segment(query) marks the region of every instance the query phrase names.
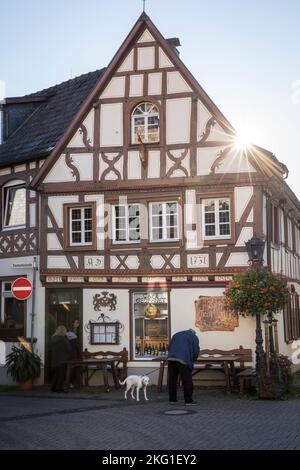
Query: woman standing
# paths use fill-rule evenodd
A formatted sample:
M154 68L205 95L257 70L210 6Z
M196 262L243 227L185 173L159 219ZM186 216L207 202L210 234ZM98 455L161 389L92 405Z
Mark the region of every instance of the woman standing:
M67 337L67 328L63 325L59 325L51 339L51 357L52 377L51 392L62 392L65 378L65 367L62 363L70 359L71 347L69 341Z
M70 360L75 361L81 360L80 343L78 336L79 322L76 318L72 324L72 328L67 333L67 337L69 341L70 345ZM75 388L79 388L81 380L81 367L75 367L71 369L70 386L71 388L75 386Z

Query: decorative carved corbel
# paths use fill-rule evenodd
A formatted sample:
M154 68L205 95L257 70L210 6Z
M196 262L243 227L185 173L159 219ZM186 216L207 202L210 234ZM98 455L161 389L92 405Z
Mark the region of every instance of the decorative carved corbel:
M207 122L205 127L205 131L203 132L201 137L200 142L201 143L205 142L209 136L212 128L217 122L214 117L211 117Z
M79 132L82 136L82 139L85 146L88 150L92 150L91 141L91 140L92 139L88 138L88 134L87 129L84 125L85 124L81 124L81 126L79 128Z
M76 182L79 182L80 180L80 176L78 168L75 166L72 158L68 152L67 152L65 156L65 161L67 166L70 168L72 176L75 177Z
M210 174L215 174L216 169L218 169L221 165L228 154L230 150L228 146L227 148L220 150L220 152L218 152L217 157L213 163L210 169Z

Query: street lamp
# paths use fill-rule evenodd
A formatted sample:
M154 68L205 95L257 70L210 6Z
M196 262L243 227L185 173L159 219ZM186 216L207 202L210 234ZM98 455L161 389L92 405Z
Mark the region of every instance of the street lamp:
M253 268L261 269L263 262L263 256L265 244L265 241L261 239L256 237L252 237L248 242L245 242L249 258L249 262ZM262 356L264 352L263 345L263 340L261 324L261 318L260 314L256 314L256 336L255 340L256 344L256 369L259 370L261 366L261 362Z
M256 237L252 237L248 242L245 242L249 258L249 262L253 265L254 263L262 265L263 261L263 258L265 243L266 242L261 239Z

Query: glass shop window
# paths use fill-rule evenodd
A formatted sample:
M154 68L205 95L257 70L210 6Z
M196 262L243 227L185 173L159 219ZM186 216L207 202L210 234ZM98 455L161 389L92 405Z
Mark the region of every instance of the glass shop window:
M12 296L11 291L11 282L2 282L2 297L1 326L1 336L10 337L24 336L25 332L25 310L26 302L17 300Z
M169 328L168 315L169 309L167 292L142 292L133 294L134 317L134 359L151 359L162 356L166 356L168 351L169 337Z

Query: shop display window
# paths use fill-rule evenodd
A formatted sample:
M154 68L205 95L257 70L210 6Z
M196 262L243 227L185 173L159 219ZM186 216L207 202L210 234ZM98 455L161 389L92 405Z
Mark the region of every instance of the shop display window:
M144 360L167 355L169 340L169 313L168 292L141 292L133 294L134 318L134 358Z

